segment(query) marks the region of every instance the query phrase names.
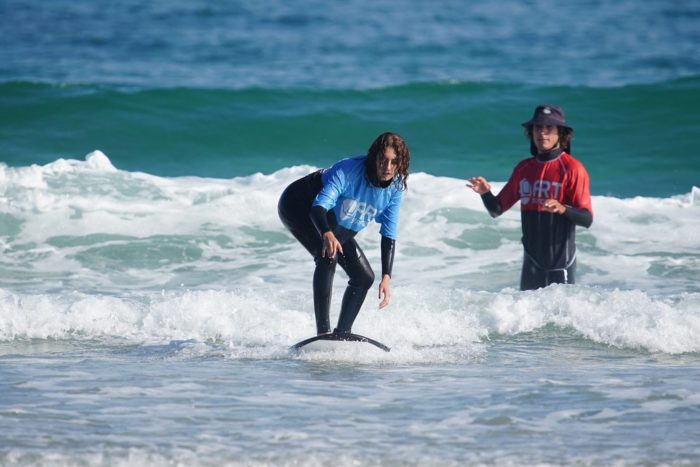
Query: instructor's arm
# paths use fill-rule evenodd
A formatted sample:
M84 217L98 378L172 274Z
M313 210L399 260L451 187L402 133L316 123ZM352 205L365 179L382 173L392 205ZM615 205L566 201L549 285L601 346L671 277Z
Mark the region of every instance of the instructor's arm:
M468 182L467 186L477 193L481 195L485 194L491 190L491 186L490 185L485 178L481 176L476 177L468 178Z
M491 191L491 186L485 178L481 176L468 178L467 186L480 195L483 203L490 215L495 218L502 214L501 206L498 200Z

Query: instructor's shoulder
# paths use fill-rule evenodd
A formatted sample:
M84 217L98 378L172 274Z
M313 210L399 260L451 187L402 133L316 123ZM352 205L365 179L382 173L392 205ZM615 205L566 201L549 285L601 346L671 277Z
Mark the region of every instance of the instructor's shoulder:
M572 169L582 171L586 171L583 163L570 154L565 152L561 155L564 157L565 164L571 168Z

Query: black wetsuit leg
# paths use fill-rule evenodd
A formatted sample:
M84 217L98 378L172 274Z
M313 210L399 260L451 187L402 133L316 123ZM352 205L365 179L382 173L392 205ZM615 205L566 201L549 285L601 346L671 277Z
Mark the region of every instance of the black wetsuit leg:
M314 172L290 184L283 192L278 203L278 214L283 223L292 234L309 252L315 258L320 256L322 247L322 237L311 221L310 212L313 201L322 187L320 172Z
M314 304L314 310L317 329L317 334L327 333L331 331L329 315L333 281L336 265L335 259L321 258L322 246L323 242L322 237L314 225L310 217L310 211L314 199L322 187L320 172L314 172L290 184L282 194L278 204L278 214L283 223L292 234L307 250L314 257L316 265L313 278Z
M532 259L529 255L525 254L522 268L520 290L533 290L553 284L575 284L576 260L568 268L561 270L546 270L539 267Z
M313 277L313 288L314 308L317 330L317 334L323 334L331 332L330 320L329 316L331 303L333 282L337 263L335 259L327 258L317 256L315 260L316 265Z
M360 310L368 292L374 281L375 277L374 273L364 253L354 239L351 239L342 244L343 254L338 256L338 262L347 274L349 278L348 285L345 291L343 298L337 327L334 332L339 334L350 333L353 324Z

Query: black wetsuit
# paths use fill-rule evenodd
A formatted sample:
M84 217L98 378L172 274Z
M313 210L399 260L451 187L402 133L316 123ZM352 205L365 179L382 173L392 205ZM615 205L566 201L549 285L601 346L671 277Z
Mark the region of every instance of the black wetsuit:
M375 278L374 273L361 248L354 239L356 233L337 224L334 211L328 211L320 206L313 206L314 200L323 187L320 169L290 184L283 193L278 204L278 214L284 224L294 236L309 252L314 258L316 266L313 278L314 306L317 329L318 334L330 332L329 310L336 263L340 265L350 278L343 298L336 333L349 333L353 323ZM394 255L395 241L382 235L381 243L382 275L391 275ZM343 253L333 258L322 257L323 239L322 234L331 230L343 248Z

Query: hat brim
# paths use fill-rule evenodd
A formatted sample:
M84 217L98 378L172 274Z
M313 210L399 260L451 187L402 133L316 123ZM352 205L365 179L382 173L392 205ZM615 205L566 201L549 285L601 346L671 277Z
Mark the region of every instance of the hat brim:
M573 128L565 124L562 120L550 117L545 117L539 116L536 118L530 119L530 120L521 124L524 127L530 127L536 124L543 125L548 125L562 127L567 128L573 131Z

